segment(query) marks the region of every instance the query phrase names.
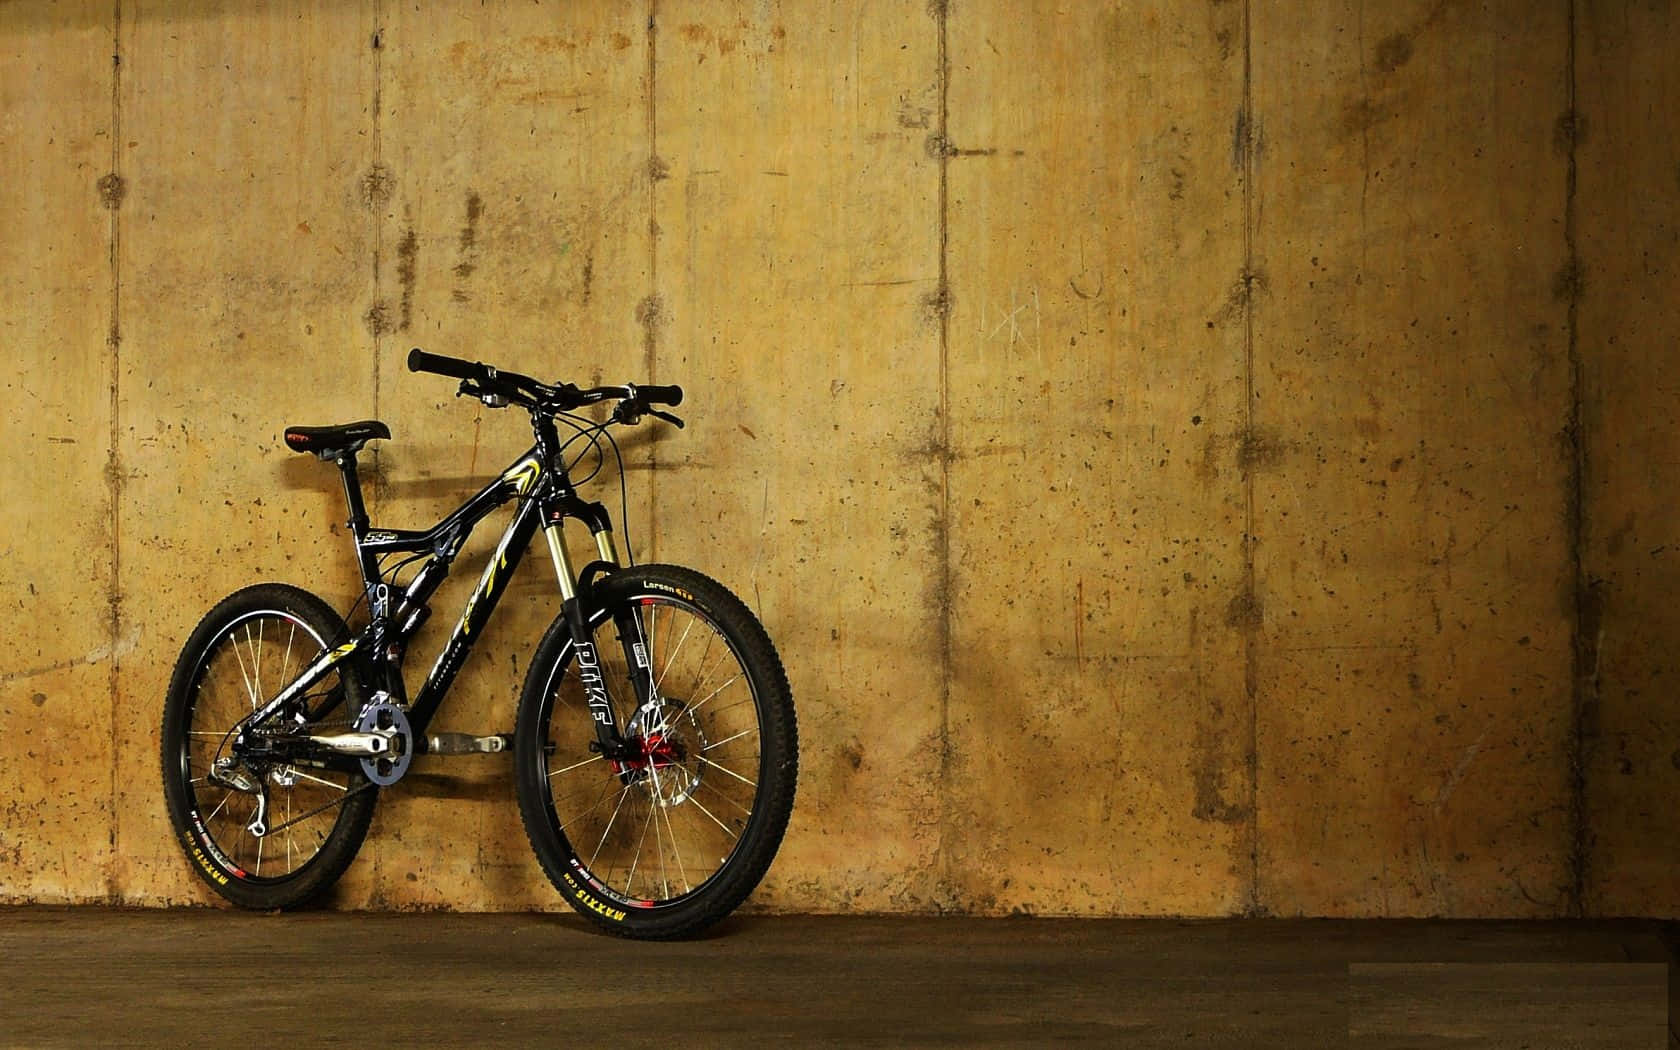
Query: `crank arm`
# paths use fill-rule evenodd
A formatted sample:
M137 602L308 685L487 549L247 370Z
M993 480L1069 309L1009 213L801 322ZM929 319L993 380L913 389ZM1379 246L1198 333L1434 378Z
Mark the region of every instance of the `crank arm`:
M389 731L369 731L305 736L301 740L324 750L336 753L364 757L379 757L391 753L393 733Z

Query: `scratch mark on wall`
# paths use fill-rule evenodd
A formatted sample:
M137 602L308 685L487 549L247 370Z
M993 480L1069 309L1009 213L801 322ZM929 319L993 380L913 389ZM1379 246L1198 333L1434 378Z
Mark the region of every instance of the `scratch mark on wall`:
M1471 765L1480 750L1487 735L1485 728L1471 744L1466 747L1458 762L1446 778L1437 792L1432 805L1433 812L1438 816L1456 789L1466 776Z
M140 629L136 626L130 628L124 636L113 641L100 644L81 656L27 669L0 674L0 684L22 681L76 667L100 664L109 660L114 662L133 651L138 645Z
M1042 344L1042 315L1037 287L1033 288L1029 298L1023 299L1017 289L1012 287L1008 308L994 306L982 314L982 326L977 334L987 342L1003 344L1006 358L1014 353L1029 354L1040 370L1045 365ZM1000 383L998 388L999 412L1003 412L1007 403L1006 387Z
M1102 297L1105 286L1105 275L1098 271L1095 290L1089 291L1084 290L1078 282L1078 275L1069 278L1069 286L1076 296L1084 300L1096 300Z

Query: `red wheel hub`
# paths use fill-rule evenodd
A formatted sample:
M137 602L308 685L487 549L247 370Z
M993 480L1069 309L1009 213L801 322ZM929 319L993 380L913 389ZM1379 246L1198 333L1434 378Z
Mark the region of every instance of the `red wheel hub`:
M613 762L614 772L621 773L631 770L641 771L650 768L657 770L669 768L680 764L683 759L676 742L661 734L655 733L631 741L640 753L637 757Z

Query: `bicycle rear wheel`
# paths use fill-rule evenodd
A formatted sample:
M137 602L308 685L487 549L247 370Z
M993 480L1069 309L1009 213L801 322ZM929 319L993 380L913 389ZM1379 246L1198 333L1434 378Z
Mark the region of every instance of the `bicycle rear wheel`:
M165 795L175 833L197 874L217 893L241 907L268 910L300 906L333 884L350 863L366 835L378 792L363 774L277 763L250 765L233 758L230 748L243 720L349 633L342 619L318 597L288 584L263 584L240 590L217 605L193 631L176 665L165 701L161 737L161 761ZM328 719L334 731L342 731L360 707L362 692L348 664L342 664L301 699L297 710L275 716L291 725ZM258 810L258 786L267 792L266 833L258 836L249 828Z
M732 912L760 882L781 842L791 810L797 773L797 731L786 675L766 633L745 605L718 583L686 568L651 565L617 571L594 587L591 621L600 667L580 667L564 617L558 618L537 648L520 702L515 739L518 796L527 833L546 874L569 903L587 918L619 936L670 939L695 933ZM596 738L583 683L598 672L623 735L635 750L630 758L609 759L590 748ZM633 663L651 677L653 697L639 708L631 679Z

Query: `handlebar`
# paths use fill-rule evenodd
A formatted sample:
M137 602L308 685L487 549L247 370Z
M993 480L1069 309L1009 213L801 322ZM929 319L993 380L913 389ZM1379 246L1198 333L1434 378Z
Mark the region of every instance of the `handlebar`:
M462 380L458 395L474 396L495 408L514 403L534 412L550 415L609 400L622 402L614 411L614 418L623 423L636 423L645 413L682 425L678 418L652 408L656 404L675 406L683 401L682 387L675 385L633 385L581 388L569 383L550 385L520 374L501 370L486 364L427 352L413 347L407 361L410 372L426 372Z
M427 372L462 379L475 379L486 373L488 367L480 363L467 361L442 355L431 354L417 347L411 350L407 361L410 372Z

